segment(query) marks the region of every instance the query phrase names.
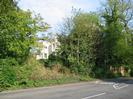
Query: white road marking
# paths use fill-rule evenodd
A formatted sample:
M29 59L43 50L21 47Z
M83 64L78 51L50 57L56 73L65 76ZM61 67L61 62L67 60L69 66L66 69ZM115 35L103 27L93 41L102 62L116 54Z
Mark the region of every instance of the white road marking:
M117 90L120 89L124 88L128 86L127 84L123 86L119 87L118 84L114 84L113 87L113 88Z
M98 84L104 84L107 85L105 84L109 85L113 85L115 83L111 82L103 82Z
M114 82L106 82L96 81L95 84L106 84L104 85L108 84L106 85L112 85L116 83Z
M101 84L105 85L103 84L108 85L113 85L113 88L117 90L120 89L124 88L128 86L128 84L121 86L119 86L119 83L111 82L104 82L96 81L96 84Z
M118 85L118 83L117 83L112 86L114 87L112 88L117 89Z
M96 97L107 94L105 93L106 92L102 93L90 96L83 98L81 99L88 99Z
M94 82L97 84L100 82L98 81Z
M127 87L129 85L124 85L126 86L119 87L116 89L121 89Z

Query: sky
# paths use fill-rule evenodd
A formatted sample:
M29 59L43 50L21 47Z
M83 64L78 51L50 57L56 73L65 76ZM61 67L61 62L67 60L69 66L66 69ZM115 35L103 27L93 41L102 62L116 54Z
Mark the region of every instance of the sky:
M104 0L20 0L18 5L20 5L18 6L24 10L27 10L28 9L35 12L36 14L40 13L40 14L44 19L44 21L48 23L52 28L49 30L52 32L56 32L56 29L58 25L62 23L64 18L70 16L71 14L72 7L76 8L77 9L81 8L81 10L88 12L92 11L96 11L96 10L101 7L99 6L101 5L100 3Z

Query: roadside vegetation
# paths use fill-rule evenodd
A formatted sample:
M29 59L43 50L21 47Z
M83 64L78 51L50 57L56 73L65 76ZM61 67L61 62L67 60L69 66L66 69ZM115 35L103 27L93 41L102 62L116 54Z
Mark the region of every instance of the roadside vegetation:
M36 46L36 39L37 41L36 33L45 31L49 28L48 24L44 22L43 18L39 15L33 15L33 13L29 11L24 11L17 6L17 2L13 0L1 0L0 3L0 91L10 89L18 89L23 88L44 86L74 82L85 81L91 80L94 78L108 78L124 76L133 76L133 23L133 4L132 0L108 0L102 7L100 11L87 13L80 10L72 9L72 16L65 19L63 24L60 27L60 33L58 33L58 40L60 44L59 48L56 54L51 54L47 60L36 60L34 55L31 50L33 50Z

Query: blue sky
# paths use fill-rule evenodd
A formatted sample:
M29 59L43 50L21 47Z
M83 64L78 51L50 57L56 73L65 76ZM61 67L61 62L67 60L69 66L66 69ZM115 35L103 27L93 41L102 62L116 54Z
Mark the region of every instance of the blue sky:
M48 23L52 27L51 31L53 32L57 31L56 30L57 25L63 21L63 19L71 14L72 7L77 8L77 9L82 8L80 9L87 12L91 11L95 11L100 7L100 3L105 0L20 0L19 3L20 8L24 9L25 10L30 9L30 10L35 12L36 13L40 13L41 15L44 19L44 21Z

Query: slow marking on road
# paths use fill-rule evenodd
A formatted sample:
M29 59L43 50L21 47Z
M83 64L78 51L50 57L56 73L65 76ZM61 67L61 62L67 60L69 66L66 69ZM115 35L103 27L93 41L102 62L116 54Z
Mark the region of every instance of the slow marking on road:
M115 89L117 89L118 85L118 83L116 84L114 84L113 87Z
M100 96L107 94L105 93L106 92L102 93L90 96L83 98L81 99L88 99Z
M119 87L118 84L114 84L113 87L113 88L117 90L120 89L127 87L129 86L127 84L123 86Z

